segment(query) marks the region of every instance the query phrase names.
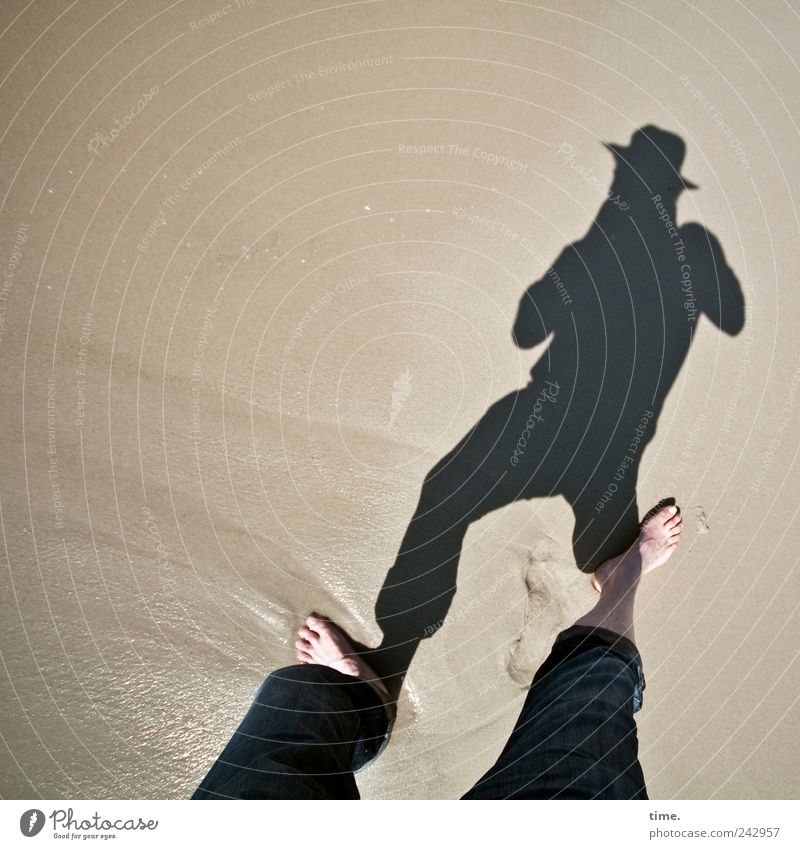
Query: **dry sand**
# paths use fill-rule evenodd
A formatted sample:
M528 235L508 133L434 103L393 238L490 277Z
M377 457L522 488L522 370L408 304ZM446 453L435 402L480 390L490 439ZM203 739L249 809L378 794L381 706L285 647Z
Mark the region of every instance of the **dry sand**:
M797 220L800 16L799 4L558 2L548 9L521 2L247 2L13 3L0 12L3 123L0 353L3 359L2 521L3 797L187 797L227 739L266 672L292 661L292 633L312 607L329 615L370 646L381 640L373 608L428 473L495 401L524 384L547 343L522 351L510 336L520 297L570 243L586 235L613 179L614 158L601 142L628 145L637 128L653 124L685 140L684 176L701 187L678 200L678 223L699 222L717 237L747 304L744 328L729 336L703 315L641 459L638 493L642 510L665 494L677 497L688 522L679 554L641 588L637 637L646 665L645 707L638 715L642 762L652 798L782 798L798 796L797 617L797 405L800 386ZM558 631L590 606L593 593L571 554L572 512L562 496L516 501L471 523L464 542L457 592L445 624L421 644L407 677L396 735L381 759L358 777L364 797L449 798L464 792L495 759L517 715L527 681Z

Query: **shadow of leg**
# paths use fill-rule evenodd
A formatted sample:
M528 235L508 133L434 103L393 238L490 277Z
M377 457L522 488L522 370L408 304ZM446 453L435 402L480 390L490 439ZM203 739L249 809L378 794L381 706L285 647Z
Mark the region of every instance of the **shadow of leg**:
M583 572L591 572L607 559L618 554L634 541L639 531L639 520L635 481L619 489L608 502L603 503L593 493L589 496L585 492L574 504L568 497L575 516L575 525L573 533L573 550L577 565ZM602 510L597 508L602 503Z
M457 571L461 548L468 524L454 519L450 511L432 508L424 487L419 506L406 532L397 557L386 577L376 603L376 620L383 633L381 645L371 653L369 662L377 668L391 692L399 691L404 676L422 639L433 636L443 624L456 590Z

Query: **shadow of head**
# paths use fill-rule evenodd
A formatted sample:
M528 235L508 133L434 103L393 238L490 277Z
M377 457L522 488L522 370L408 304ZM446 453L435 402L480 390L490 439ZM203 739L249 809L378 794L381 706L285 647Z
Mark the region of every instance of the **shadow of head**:
M676 196L682 191L700 188L680 174L686 152L686 145L680 136L652 125L647 125L635 131L629 145L625 146L608 143L602 143L615 156L616 166L616 178L622 177L639 180L651 195L659 192Z

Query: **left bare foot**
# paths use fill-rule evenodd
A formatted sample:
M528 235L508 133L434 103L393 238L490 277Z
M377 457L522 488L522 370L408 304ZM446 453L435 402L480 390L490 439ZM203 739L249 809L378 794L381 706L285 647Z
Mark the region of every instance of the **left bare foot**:
M345 674L363 679L372 686L384 700L389 700L389 693L379 677L355 650L343 630L331 622L313 613L307 617L304 625L298 630L298 638L295 643L297 659L303 664L312 663L331 667Z
M634 544L622 554L605 561L593 572L592 583L597 592L602 592L603 585L615 575L635 581L648 572L667 562L674 552L679 542L682 529L682 518L678 506L668 505L649 513L641 525L640 532Z

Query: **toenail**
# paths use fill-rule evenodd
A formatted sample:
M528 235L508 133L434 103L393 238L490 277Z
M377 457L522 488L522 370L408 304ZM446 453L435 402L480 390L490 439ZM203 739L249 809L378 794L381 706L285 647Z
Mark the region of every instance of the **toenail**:
M676 513L678 508L676 506L672 505L668 507L668 512L672 514Z

